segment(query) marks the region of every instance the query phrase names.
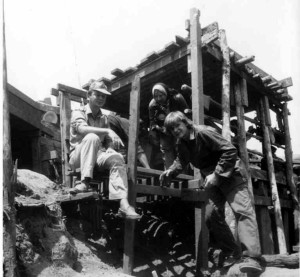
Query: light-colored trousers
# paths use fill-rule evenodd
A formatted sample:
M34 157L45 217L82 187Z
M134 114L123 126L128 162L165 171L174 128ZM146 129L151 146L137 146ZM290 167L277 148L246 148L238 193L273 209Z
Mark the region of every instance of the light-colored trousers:
M71 153L70 158L70 164L73 170L80 168L81 172L81 180L84 180L86 178L93 178L93 172L95 167L100 172L108 170L109 172L109 199L122 199L127 198L128 190L128 183L126 167L123 156L112 149L105 150L102 146L101 140L96 134L90 133L85 136L80 144L79 143Z

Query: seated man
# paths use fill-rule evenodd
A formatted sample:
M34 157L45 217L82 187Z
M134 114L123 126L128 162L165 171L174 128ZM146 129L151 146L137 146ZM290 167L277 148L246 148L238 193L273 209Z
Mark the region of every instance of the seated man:
M90 85L87 96L89 101L87 105L73 111L71 117L70 140L71 147L70 160L70 164L74 170L80 167L81 171L81 183L70 190L70 193L82 192L88 190L89 182L93 176L94 166L100 171L109 171L109 199L120 200L119 215L126 218L137 219L141 217L135 211L133 207L129 205L127 197L128 195L128 181L125 163L122 155L115 151L123 144L121 140L114 131L109 128L107 117L102 113L101 109L105 103L107 95L110 95L104 83L95 81Z

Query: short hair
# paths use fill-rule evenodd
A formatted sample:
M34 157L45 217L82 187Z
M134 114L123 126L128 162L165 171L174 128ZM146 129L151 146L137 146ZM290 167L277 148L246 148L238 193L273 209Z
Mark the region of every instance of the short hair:
M190 119L185 116L182 112L178 111L175 111L168 114L165 120L164 125L166 127L167 131L171 132L173 127L179 123L182 122L188 127L186 128L192 129L193 123Z

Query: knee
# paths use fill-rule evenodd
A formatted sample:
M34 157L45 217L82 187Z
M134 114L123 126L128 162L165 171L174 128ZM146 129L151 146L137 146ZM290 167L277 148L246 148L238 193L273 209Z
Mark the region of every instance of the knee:
M85 135L84 139L83 137L83 142L87 143L91 143L100 144L101 142L99 136L93 133L88 133L90 134Z

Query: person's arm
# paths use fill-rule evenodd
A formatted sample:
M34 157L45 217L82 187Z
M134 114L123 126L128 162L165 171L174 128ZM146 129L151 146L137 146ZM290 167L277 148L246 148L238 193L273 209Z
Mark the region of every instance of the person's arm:
M139 161L142 165L144 167L150 169L150 167L146 154L143 152L139 152L141 153L138 153L137 157Z
M210 148L212 152L220 152L220 157L216 165L214 172L206 176L204 183L204 187L207 188L219 185L221 178L229 178L234 170L237 158L238 158L237 153L237 149L221 135L214 130L210 128L206 130L201 132L202 139Z
M177 106L177 110L182 111L180 112L184 112L187 109L189 109L189 107L186 101L182 95L181 93L176 93L178 94L174 95L174 100L176 101L178 108Z
M121 147L119 146L124 146L123 142L122 141L118 135L112 130L108 128L101 128L83 125L79 125L77 129L78 133L85 136L86 135L90 133L93 133L99 136L102 142L104 139L108 140L108 147L111 147L115 149L119 149Z
M156 105L156 101L153 99L152 99L149 104L149 108L148 106L149 112L149 124L150 130L160 130L160 128L156 121L156 117L155 115L157 107Z

